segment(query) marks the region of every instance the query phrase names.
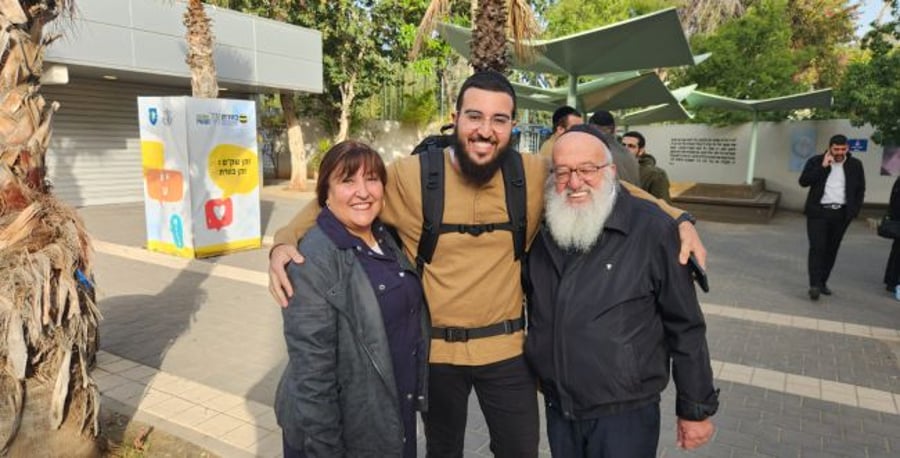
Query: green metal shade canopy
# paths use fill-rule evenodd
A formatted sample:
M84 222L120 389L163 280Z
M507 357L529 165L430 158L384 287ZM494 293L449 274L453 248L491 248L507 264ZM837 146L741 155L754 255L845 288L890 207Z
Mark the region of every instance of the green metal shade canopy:
M533 51L534 59L524 61L510 49L513 69L568 76L570 82L567 91L563 92L567 104L579 108L586 108L579 105L580 90L577 81L579 76L602 75L612 73L630 72L632 77L641 76L635 71L665 67L691 65L704 57L694 58L679 21L676 8L670 8L585 32L549 40L537 40L524 44ZM454 50L466 58L470 58L471 30L450 24L440 23L437 27L438 32ZM539 98L534 101L536 107L554 103L551 111L563 103L550 101ZM628 105L631 107L665 103L657 100L643 105ZM528 102L522 100L522 106L527 107Z
M580 84L576 88L576 105L586 112L591 112L599 109L614 110L665 104L677 101L655 72L648 71L642 72L631 71L604 75L592 81ZM523 108L553 111L560 106L567 104L569 94L566 88L545 89L521 84L513 83L516 91L518 105Z
M758 114L762 111L770 111L791 110L809 108L829 108L832 103L832 88L760 100L741 100L693 90L685 99L688 105L693 108L712 108L726 110L752 112L753 116L750 150L746 183L751 185L753 179L757 149L758 129Z
M696 89L696 85L690 85L670 91L674 100L666 103L649 107L628 113L620 117L620 124L626 125L647 124L670 121L679 121L691 119L693 115L686 111L681 102Z
M694 58L680 24L675 7L663 10L592 30L549 40L537 40L524 44L533 50L537 59L526 62L513 54L512 67L516 69L544 73L585 76L624 71L694 64ZM466 58L470 57L471 30L442 22L437 28L439 34L460 54Z

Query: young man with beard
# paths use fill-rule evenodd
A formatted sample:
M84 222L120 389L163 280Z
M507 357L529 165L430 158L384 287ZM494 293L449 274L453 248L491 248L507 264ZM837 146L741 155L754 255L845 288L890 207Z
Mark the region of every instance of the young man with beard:
M428 457L462 457L469 394L474 387L488 426L492 452L498 457L537 457L539 437L536 383L523 358L523 296L520 264L515 258L511 232L499 229L478 234L447 232L438 238L432 262L423 266L422 279L434 329L453 330L454 339L433 330L430 357L428 412L423 414ZM453 119L456 127L453 144L444 151L444 223L474 226L489 223L503 223L509 221L501 165L517 153L509 144L515 120L515 92L507 79L497 72L479 72L466 79L460 90ZM388 165L384 208L379 219L395 227L407 254L414 259L423 229L421 171L418 155L397 160ZM303 261L294 244L314 221L319 208L312 203L275 235L276 246L270 251L270 293L283 307L292 292L284 273L285 263ZM548 172L548 162L537 155L521 155L525 178L527 226L526 239L529 244L538 230L543 207L543 184ZM705 252L690 221L680 224L683 252L680 259L686 262L689 251L705 259ZM676 217L682 212L670 208Z
M698 448L710 439L715 429L709 417L717 411L718 393L714 387L703 318L688 269L677 262L678 232L674 221L653 204L621 191L616 178L616 168L606 143L591 128L578 126L560 136L553 150L553 167L545 189L545 221L530 250L527 270L529 325L525 349L527 360L536 373L546 402L547 432L553 457L655 457L660 429L660 394L668 383L671 363L677 392L677 445L686 449Z

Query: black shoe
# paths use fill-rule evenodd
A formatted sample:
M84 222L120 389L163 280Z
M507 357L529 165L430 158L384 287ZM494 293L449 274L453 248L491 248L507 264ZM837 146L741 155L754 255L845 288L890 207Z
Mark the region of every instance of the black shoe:
M819 299L821 291L818 287L810 287L808 293L811 300L816 301Z
M826 286L822 286L820 289L822 295L823 294L828 296L832 295L832 291Z

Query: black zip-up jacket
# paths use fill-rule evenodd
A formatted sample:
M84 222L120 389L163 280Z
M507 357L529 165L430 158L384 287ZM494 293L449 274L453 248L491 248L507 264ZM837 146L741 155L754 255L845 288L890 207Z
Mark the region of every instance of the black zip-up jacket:
M827 179L833 167L822 167L824 154L820 154L810 158L806 163L798 181L801 187L810 187L805 204L804 213L809 217L820 217L823 212L821 203ZM865 188L865 180L863 167L860 160L847 153L844 162L846 216L848 220L856 219L864 202Z
M621 192L596 245L586 254L568 254L558 247L545 225L533 244L528 260L527 283L530 325L525 344L526 357L539 378L544 397L558 405L564 416L571 419L583 419L630 410L660 399L659 394L668 384L670 360L677 391L676 415L684 419L701 420L715 413L718 405L705 334L705 323L687 267L678 264L679 242L676 222L654 205Z

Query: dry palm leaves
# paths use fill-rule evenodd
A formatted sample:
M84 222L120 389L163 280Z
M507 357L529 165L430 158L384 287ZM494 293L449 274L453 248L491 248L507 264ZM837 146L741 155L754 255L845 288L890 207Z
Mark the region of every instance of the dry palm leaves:
M97 434L97 411L99 407L99 392L89 375L87 365L95 358L99 312L94 302L91 283L90 246L86 231L75 212L49 195L35 192L18 185L4 165L0 163L0 196L19 195L30 203L22 209L0 204L0 394L0 417L12 419L0 428L0 456L15 436L21 413L26 378L46 381L54 390L46 409L51 427L57 428L71 412L67 410L67 399L74 388L83 392L79 415L82 430L92 435Z

